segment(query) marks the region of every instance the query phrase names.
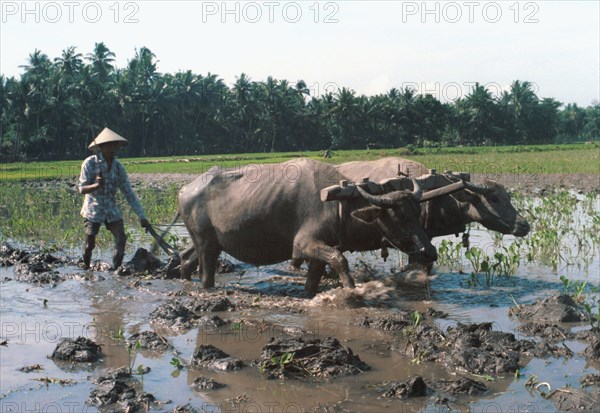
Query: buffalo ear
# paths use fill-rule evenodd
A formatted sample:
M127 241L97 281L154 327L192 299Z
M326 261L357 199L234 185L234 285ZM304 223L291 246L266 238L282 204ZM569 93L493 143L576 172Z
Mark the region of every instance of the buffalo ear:
M368 224L372 223L380 217L382 209L378 207L374 206L367 206L369 207L362 208L352 212L351 215L352 217Z

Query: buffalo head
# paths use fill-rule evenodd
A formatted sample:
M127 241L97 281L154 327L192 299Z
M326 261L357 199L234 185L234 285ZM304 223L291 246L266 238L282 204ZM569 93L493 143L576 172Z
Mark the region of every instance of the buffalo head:
M420 202L423 196L423 192L416 180L413 179L414 191L400 190L378 195L371 195L359 186L356 187L360 194L370 205L352 212L353 217L366 223L372 223L377 221L379 229L386 240L398 249L400 245L411 245L417 250L404 252L421 252L434 261L437 257L436 247L433 247L427 234L423 228L419 218L421 213Z
M456 199L469 204L467 214L475 221L480 223L487 228L493 230L506 234L511 234L517 236L524 236L530 231L530 226L526 219L522 217L512 204L510 196L506 190L502 185L490 180L486 180L483 184L476 184L469 182L465 182L465 192L453 195Z

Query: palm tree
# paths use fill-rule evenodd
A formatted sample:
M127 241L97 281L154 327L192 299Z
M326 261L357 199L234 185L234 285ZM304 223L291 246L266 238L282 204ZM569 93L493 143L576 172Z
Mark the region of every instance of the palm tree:
M133 155L145 155L149 149L147 142L153 116L157 111L157 102L161 97L163 83L161 75L156 70L155 56L147 47L142 47L135 52L134 58L130 61L126 70L123 74L122 85L126 91L126 95L122 97L123 109L130 120L128 127L131 139L130 149Z
M596 140L600 139L600 105L597 101L590 106L586 108L586 117L585 124L583 128L583 135L586 139L591 140Z
M494 100L488 90L483 86L478 83L476 83L470 94L463 99L459 99L456 104L458 110L459 128L459 133L463 143L479 145L497 143L496 138L498 134L497 117L497 111Z
M532 87L531 83L527 81L521 82L517 80L511 84L510 91L512 112L514 117L516 138L519 142L528 143L532 142L528 132L528 126L529 120L535 107L538 103L538 99Z
M511 84L510 90L510 94L512 98L512 103L514 106L514 110L516 117L520 117L524 115L530 107L538 103L538 98L533 90L533 86L529 81L520 82L518 79Z
M356 99L355 93L353 90L343 87L338 90L335 96L335 104L332 109L333 121L333 128L334 134L332 137L332 141L335 147L340 148L352 148L354 139L355 139L354 132L355 121L357 112Z
M88 53L85 58L87 60L91 63L93 76L97 77L100 82L104 82L112 71L114 70L113 62L115 61L115 54L107 48L103 42L95 43L95 44L93 53Z
M234 138L237 134L240 138L238 150L242 150L244 148L252 150L260 150L252 139L255 131L255 124L258 116L256 103L254 99L258 92L255 83L243 72L237 79L233 86L232 91L234 102L234 110L233 114L239 129L239 131L234 133Z
M5 154L9 156L12 161L18 158L20 147L20 141L23 134L24 127L26 120L25 115L25 111L27 103L27 93L24 87L24 83L17 80L13 77L7 78L0 76L1 95L0 110L0 154Z
M30 142L43 141L47 139L47 135L43 120L46 114L52 111L52 94L50 89L52 73L53 69L52 64L47 55L36 49L33 53L29 55L28 64L19 67L26 69L21 79L26 96L26 102L24 110L25 122L23 133L25 148Z
M28 61L27 59L28 64L24 65L20 65L19 67L25 69L24 77L33 77L31 76L42 77L47 76L47 72L51 64L51 63L47 55L43 53L39 50L35 49L33 53L29 54Z
M63 51L61 57L55 58L54 61L59 68L59 72L65 76L70 77L74 76L81 68L82 64L82 53L76 53L76 46L71 46L64 50Z
M578 106L577 104L569 104L559 113L559 123L560 134L563 139L567 140L575 138L576 139L582 136L586 120L586 111Z

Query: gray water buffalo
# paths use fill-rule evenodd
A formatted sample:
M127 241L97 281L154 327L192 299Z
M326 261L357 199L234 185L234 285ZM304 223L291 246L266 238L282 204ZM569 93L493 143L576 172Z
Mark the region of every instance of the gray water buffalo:
M524 236L529 232L530 226L514 207L511 202L510 196L503 186L493 181L488 180L481 184L465 182L465 189L449 195L438 197L423 204L421 211L421 221L425 230L430 238L464 232L468 223L477 222L489 229L505 234L511 234L517 236ZM425 174L428 170L422 164L402 158L394 157L390 157L372 161L358 161L341 164L337 167L339 172L350 180L359 180L366 177L375 182L379 182L396 174L400 171L415 177ZM457 181L457 177L451 175L437 174L436 179L437 185L444 185ZM411 262L429 261L420 254L409 254ZM401 249L411 249L408 245Z
M299 159L279 164L245 166L237 169L221 170L215 167L182 188L179 193L179 213L192 239L193 247L182 254L182 276L189 279L193 265L197 263L204 288L213 287L217 260L222 250L244 262L256 265L272 264L292 259L305 259L309 264L305 288L309 294L316 294L321 276L327 263L338 272L344 287L352 288L355 284L349 274L348 264L342 252L380 249L382 237L394 245L409 245L432 261L436 259L436 251L420 223L420 201L423 194L415 180L414 190L391 191L375 196L357 187L362 196L348 199L340 216L337 202L321 202L320 190L347 178L333 166L308 159Z

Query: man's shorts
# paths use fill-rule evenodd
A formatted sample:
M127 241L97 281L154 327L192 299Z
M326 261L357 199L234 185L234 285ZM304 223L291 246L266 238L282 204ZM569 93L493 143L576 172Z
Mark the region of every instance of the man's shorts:
M87 219L84 220L86 231L85 229L86 236L95 236L98 234L101 224L102 223L93 222ZM124 232L124 228L123 220L118 221L109 223L106 221L105 225L108 230L112 232L118 231L120 232Z

